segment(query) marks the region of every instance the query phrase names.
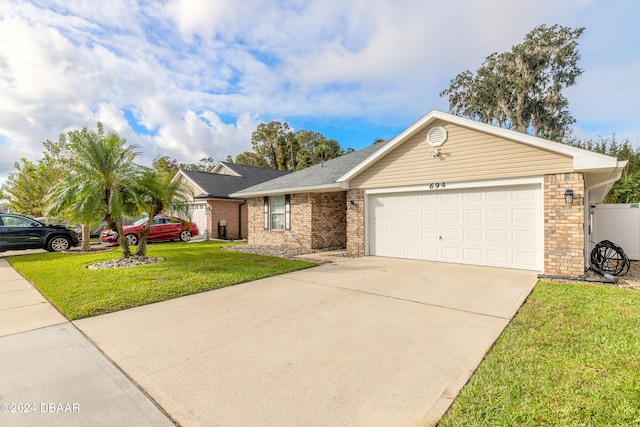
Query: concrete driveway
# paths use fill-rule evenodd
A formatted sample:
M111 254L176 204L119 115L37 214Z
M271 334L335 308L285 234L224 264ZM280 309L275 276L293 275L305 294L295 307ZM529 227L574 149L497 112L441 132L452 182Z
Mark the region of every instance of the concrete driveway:
M440 418L537 282L536 273L531 272L374 257L341 260L315 268L74 322L92 340L174 419L183 426L399 426L432 425Z

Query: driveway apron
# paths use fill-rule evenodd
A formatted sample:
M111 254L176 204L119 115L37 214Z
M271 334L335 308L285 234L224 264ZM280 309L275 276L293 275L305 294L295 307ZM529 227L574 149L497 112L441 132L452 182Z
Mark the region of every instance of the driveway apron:
M396 426L435 425L536 284L536 272L532 272L376 257L344 259L310 269L74 322L87 335L176 421L185 426L207 425L224 426Z
M11 267L5 258L0 257L0 377L0 426L106 426L125 425L148 426L170 426L174 425L164 413L96 348L30 284Z

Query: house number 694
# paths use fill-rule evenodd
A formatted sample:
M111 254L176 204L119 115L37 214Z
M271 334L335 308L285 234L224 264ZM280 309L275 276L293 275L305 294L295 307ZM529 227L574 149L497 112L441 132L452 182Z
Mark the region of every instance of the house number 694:
M430 189L441 189L445 188L445 182L440 182L442 183L431 183L429 186Z

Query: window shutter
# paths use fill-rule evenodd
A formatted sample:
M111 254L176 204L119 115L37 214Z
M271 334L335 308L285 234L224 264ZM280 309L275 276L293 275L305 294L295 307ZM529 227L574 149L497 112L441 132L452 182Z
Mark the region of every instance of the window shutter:
M268 230L269 228L269 198L268 196L264 196L263 201L263 224L264 230Z
M290 231L291 229L291 196L289 195L285 195L285 230Z

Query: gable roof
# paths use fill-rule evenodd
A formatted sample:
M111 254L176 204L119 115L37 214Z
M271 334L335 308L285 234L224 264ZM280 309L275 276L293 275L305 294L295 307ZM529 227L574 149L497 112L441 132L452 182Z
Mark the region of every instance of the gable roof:
M248 188L231 195L244 198L265 195L307 192L336 191L349 189L349 181L365 170L394 149L408 140L417 133L436 121L442 121L454 124L491 135L570 157L573 162L573 171L584 172L588 177L587 189L593 192L593 200L602 200L613 183L619 178L626 161L619 161L613 157L514 131L436 110L432 110L392 140L374 145L315 166Z
M367 158L385 146L386 142L380 142L364 149L358 150L327 161L245 189L231 195L234 197L244 197L278 194L340 190L345 188L336 180L355 167Z
M222 165L230 169L240 176L181 169L174 178L174 180L180 175L189 179L202 193L195 196L197 198L232 198L230 194L269 180L288 174L288 172L245 165L223 162L219 162L214 170L219 170L218 166Z
M439 120L469 128L478 131L560 154L570 156L573 160L573 167L575 171L584 172L618 168L620 164L616 158L576 147L488 124L436 110L431 111L389 142L385 147L374 154L339 178L337 182L345 182L354 177L415 134L432 123Z

